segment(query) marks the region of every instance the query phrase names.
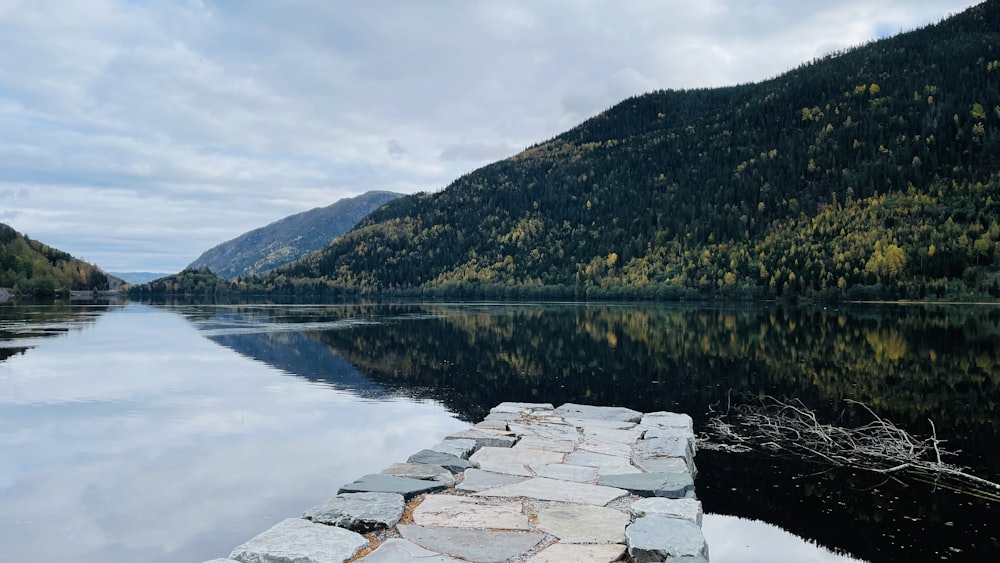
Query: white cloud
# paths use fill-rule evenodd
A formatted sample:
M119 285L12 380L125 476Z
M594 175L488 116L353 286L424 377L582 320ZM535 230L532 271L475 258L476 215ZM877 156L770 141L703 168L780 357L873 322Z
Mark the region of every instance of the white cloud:
M92 0L73 2L0 0L0 133L0 217L31 236L115 270L177 271L210 246L289 214L377 188L408 192L439 189L465 172L557 134L626 97L654 89L716 86L765 79L827 52L937 20L974 3L968 0L848 0L836 2L644 1L529 2L449 1L431 3L303 0L297 3Z

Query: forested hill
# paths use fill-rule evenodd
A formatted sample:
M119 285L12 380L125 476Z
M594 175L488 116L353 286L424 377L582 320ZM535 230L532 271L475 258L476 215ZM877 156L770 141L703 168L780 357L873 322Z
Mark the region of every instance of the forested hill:
M997 278L1000 238L1000 0L991 0L938 24L825 57L764 82L716 89L656 92L628 99L560 136L464 176L439 192L402 198L389 203L326 248L259 280L259 289L283 292L341 291L384 292L442 291L459 295L685 296L690 295L957 298L1000 294Z
M98 267L75 258L69 254L28 238L7 225L0 222L0 288L10 289L12 294L40 297L49 297L75 290L108 289L109 279Z
M353 198L344 198L328 206L295 214L222 243L206 251L189 265L187 269L208 268L220 276L229 279L264 273L327 246L332 240L348 231L373 210L402 194L385 191L370 191Z

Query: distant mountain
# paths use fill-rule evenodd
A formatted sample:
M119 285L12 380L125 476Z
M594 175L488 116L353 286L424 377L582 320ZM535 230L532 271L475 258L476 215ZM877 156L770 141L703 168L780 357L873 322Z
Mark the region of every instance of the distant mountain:
M386 191L370 191L357 197L342 199L329 206L315 209L293 215L249 232L209 249L189 265L186 269L208 268L223 278L232 279L265 273L279 266L289 263L326 246L335 238L347 232L369 213L401 195Z
M5 224L0 223L0 288L7 288L12 295L24 295L38 297L50 297L67 293L72 290L109 289L109 277L96 266L75 258L67 253L31 239Z
M115 276L129 284L141 284L170 275L169 273L153 272L112 272L111 275Z
M284 293L441 294L459 297L607 297L612 298L775 297L943 299L1000 296L1000 0L989 0L941 23L823 57L768 81L722 88L656 92L628 99L556 138L465 175L441 191L397 199L378 210L326 248L249 283L247 290Z

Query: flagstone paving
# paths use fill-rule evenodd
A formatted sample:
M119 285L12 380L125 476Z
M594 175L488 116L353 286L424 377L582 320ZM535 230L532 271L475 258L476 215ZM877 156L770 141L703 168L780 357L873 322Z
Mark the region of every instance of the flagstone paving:
M702 509L694 494L694 440L692 420L687 415L662 412L645 414L626 408L566 404L554 409L552 404L502 403L475 427L448 436L436 447L416 453L407 460L344 486L337 497L303 515L310 520L287 519L233 551L229 558L240 563L417 562L453 562L458 561L536 563L571 562L587 563L606 562L708 561L708 548L701 530ZM330 545L322 551L316 545L298 546L303 541ZM408 500L404 511L398 499Z

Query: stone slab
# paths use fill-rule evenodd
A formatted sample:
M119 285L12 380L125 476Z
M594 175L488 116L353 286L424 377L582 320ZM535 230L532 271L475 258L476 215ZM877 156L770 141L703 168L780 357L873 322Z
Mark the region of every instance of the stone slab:
M554 439L577 441L580 435L576 427L572 425L559 423L545 423L532 421L530 422L508 422L508 428L518 436L536 436Z
M431 450L455 456L462 459L466 459L479 448L476 441L472 439L447 439L430 448Z
M401 519L405 505L404 497L396 493L370 492L366 493L349 493L337 495L321 505L308 510L303 514L303 518L322 524L336 526L364 534L375 530L394 527Z
M506 413L529 414L540 412L552 411L554 408L551 403L534 403L512 402L503 402L491 409L489 413Z
M488 430L471 428L469 429L446 436L445 441L456 439L469 439L474 440L478 448L487 447L504 447L508 448L513 446L517 439L513 434L508 431Z
M609 544L625 542L625 529L631 520L629 515L614 509L605 507L567 504L540 508L537 513L537 524L538 529L555 536L564 544Z
M581 483L592 483L596 482L598 475L597 468L564 464L550 464L534 468L536 476Z
M628 421L612 420L593 419L570 417L549 417L550 420L558 420L584 430L598 430L602 429L615 430L629 430L637 427L636 423Z
M628 408L620 407L594 406L567 403L553 410L553 415L569 418L595 419L602 420L617 421L639 423L642 417L642 413Z
M639 424L642 428L676 429L685 430L689 433L693 434L693 420L688 414L660 411L644 414Z
M531 528L527 515L523 513L521 502L486 503L479 499L468 497L467 496L443 495L428 495L413 512L414 523L423 526L457 527L466 528L484 528L506 530L530 530Z
M621 488L643 497L655 497L682 498L694 491L694 483L690 473L667 473L644 473L613 475L602 475L598 480L598 485Z
M626 528L626 532L629 554L635 563L644 563L677 560L686 562L700 557L707 561L708 557L708 547L700 527L690 521L658 515L649 515L639 518Z
M380 474L368 474L340 488L337 494L368 492L395 493L401 495L408 500L420 494L447 489L447 485L436 481L431 481Z
M472 427L487 430L499 430L508 431L508 420L499 418L487 418L482 421L477 423ZM512 419L516 419L516 417L512 417Z
M679 499L658 498L646 498L633 502L629 510L634 516L639 517L650 515L658 515L688 520L701 527L703 518L703 510L701 502L695 499L685 498Z
M428 449L425 449L412 455L407 459L407 463L421 463L441 466L455 474L460 473L470 468L477 468L478 466L474 462L449 454L443 453Z
M370 544L368 540L359 534L341 528L314 523L298 518L291 518L283 521L234 549L228 558L244 563L342 563Z
M664 457L662 458L633 458L632 463L644 471L652 473L657 472L668 472L691 473L697 475L683 458L672 458Z
M616 499L628 494L625 490L612 487L584 484L537 477L518 483L499 487L473 494L477 496L504 497L525 497L534 499L603 506Z
M515 444L514 448L524 448L549 451L565 453L569 453L576 450L577 442L573 440L557 439L549 438L538 436L524 436Z
M384 542L381 546L371 553L357 560L358 563L462 563L462 561L448 556L425 549L407 540L398 538L392 538Z
M578 451L586 451L623 458L627 460L631 457L632 443L620 443L590 439L585 439L578 444Z
M633 457L674 457L683 458L688 461L692 460L695 454L694 439L692 435L684 433L680 434L670 435L649 439L640 440L633 445Z
M559 452L551 452L526 448L508 448L487 447L479 449L469 460L475 463L483 470L514 475L533 476L535 467L540 467L544 465L563 462L565 455Z
M526 477L491 472L478 469L469 469L465 471L463 481L456 486L456 489L464 491L479 492L505 485L516 483L524 481Z
M396 463L381 471L382 474L421 480L436 481L450 487L456 483L455 479L452 473L448 470L438 465L406 463Z
M623 474L632 473L641 473L642 471L631 464L628 457L617 456L609 455L586 451L577 451L566 455L566 464L592 467L596 468L599 475Z
M621 544L591 545L570 544L556 543L546 548L526 561L529 563L608 563L619 561L625 552L626 546Z
M544 534L516 531L502 531L498 532L458 528L432 527L412 525L398 525L397 529L403 537L416 544L427 549L462 559L484 563L505 562L529 551L545 538Z

